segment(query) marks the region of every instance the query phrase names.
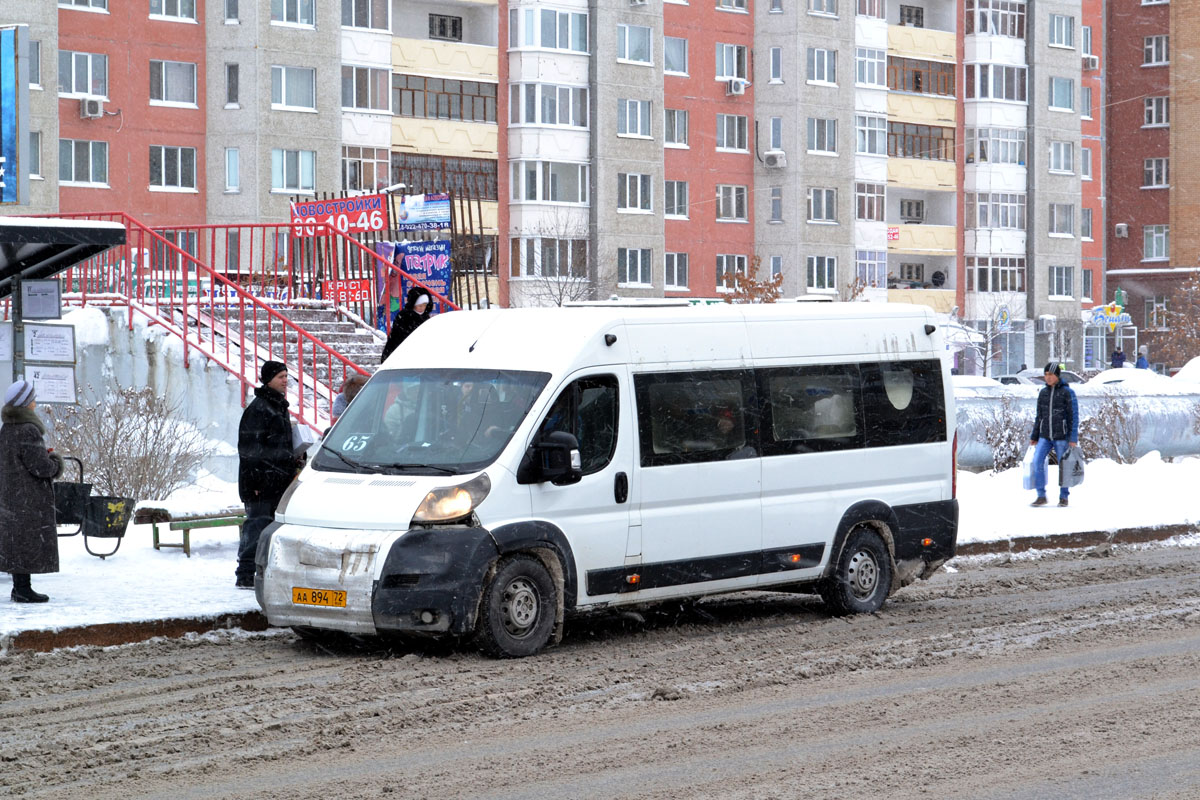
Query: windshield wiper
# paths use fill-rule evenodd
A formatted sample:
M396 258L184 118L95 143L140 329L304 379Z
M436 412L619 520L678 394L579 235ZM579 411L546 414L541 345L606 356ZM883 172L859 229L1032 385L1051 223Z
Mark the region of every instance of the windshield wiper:
M331 448L323 448L323 451L329 453L337 458L347 465L354 469L355 473L373 473L373 469L342 454Z
M391 469L404 471L415 470L432 470L441 474L452 475L459 474L457 470L450 468L431 464L411 463L404 463L396 462L386 464L372 465L382 469Z

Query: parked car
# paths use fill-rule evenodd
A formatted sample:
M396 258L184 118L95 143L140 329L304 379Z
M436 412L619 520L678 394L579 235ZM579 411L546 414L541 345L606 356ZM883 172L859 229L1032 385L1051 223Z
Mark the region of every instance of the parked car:
M1006 374L1006 375L995 376L995 380L1005 385L1040 385L1045 382L1040 380L1035 381L1025 375L1017 374Z
M1154 384L1159 386L1162 381L1167 381L1171 379L1149 369L1140 369L1127 367L1104 370L1092 378L1088 383L1094 385L1101 385L1124 384L1130 388L1140 385Z
M1040 385L1045 385L1044 374L1041 369L1027 369L1017 373L1017 376L1026 378L1033 383ZM1084 383L1085 380L1082 375L1074 371L1065 369L1060 371L1060 378L1070 384Z

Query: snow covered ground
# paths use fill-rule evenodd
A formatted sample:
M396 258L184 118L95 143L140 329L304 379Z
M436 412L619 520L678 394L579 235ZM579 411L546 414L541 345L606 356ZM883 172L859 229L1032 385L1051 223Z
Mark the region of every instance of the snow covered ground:
M235 527L193 530L191 559L179 549L153 550L150 525L131 526L117 554L104 560L87 555L81 535L60 539L61 572L33 577L34 588L51 596L49 604L18 604L7 601L8 581L0 578L0 637L27 630L53 630L94 624L212 616L258 610L253 592L233 588L238 535ZM1015 537L1190 523L1200 520L1200 510L1190 494L1200 483L1200 457L1166 463L1153 452L1130 466L1102 460L1088 464L1086 482L1072 491L1070 508L1030 508L1034 492L1022 490L1018 470L997 474L960 472L958 479L960 510L959 542L997 541ZM176 493L169 502L173 510L218 510L238 505L236 486L206 474L193 486ZM113 540L94 540L94 549L108 550ZM163 541L178 541L179 534L167 532ZM1050 469L1050 482L1056 482L1056 470Z

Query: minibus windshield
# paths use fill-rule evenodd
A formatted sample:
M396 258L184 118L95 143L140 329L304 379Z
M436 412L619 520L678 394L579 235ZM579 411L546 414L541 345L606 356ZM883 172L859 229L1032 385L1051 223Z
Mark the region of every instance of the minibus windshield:
M428 369L383 372L374 376L351 403L324 441L313 461L313 468L325 471L402 474L464 474L484 468L500 454L550 378L549 373L470 369Z

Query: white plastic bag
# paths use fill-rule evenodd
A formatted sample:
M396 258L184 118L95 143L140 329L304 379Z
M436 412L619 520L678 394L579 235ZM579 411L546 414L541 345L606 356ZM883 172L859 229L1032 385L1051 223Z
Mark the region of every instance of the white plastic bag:
M1022 473L1022 480L1023 490L1034 490L1034 457L1035 447L1032 446L1027 449L1021 465Z

